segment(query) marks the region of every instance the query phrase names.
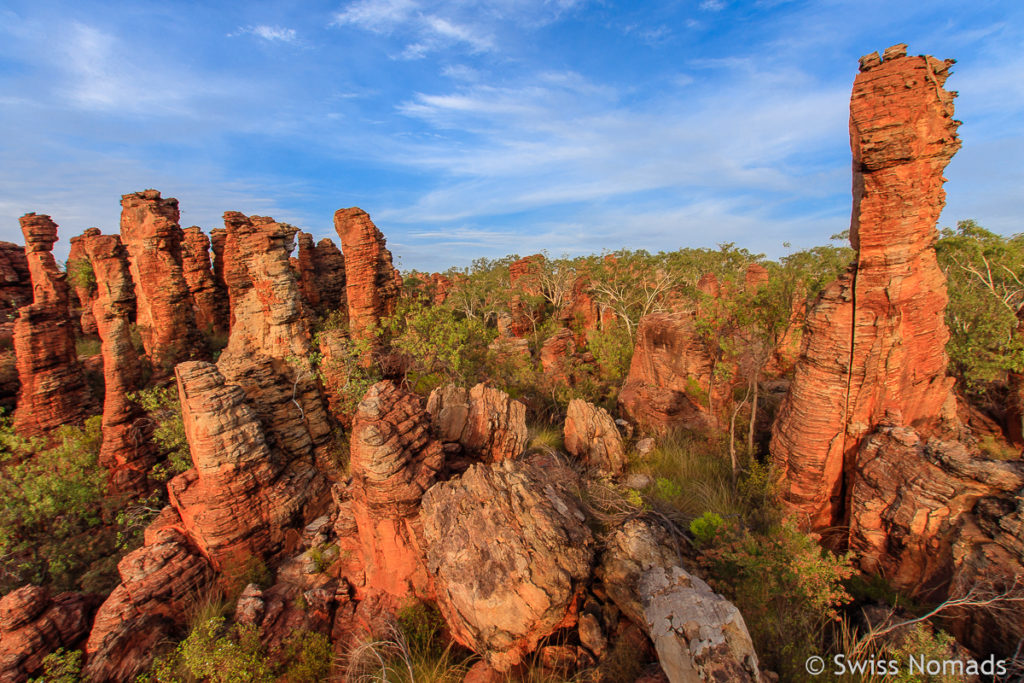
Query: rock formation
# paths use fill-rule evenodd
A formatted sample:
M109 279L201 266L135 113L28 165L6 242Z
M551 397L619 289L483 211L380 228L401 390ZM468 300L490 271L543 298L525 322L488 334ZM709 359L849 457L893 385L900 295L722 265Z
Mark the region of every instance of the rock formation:
M954 380L946 377L945 281L934 252L935 224L944 204L942 170L960 146L952 114L954 94L941 89L953 62L905 55L905 45L887 49L883 62L876 54L863 58L852 93L850 125L854 172L851 241L858 253L856 264L825 291L808 316L804 343L792 386L774 427L771 449L775 462L784 475L782 495L790 509L801 516L807 526L818 529L846 523L856 453L863 439L880 423L911 426L925 435L935 429Z
M562 328L542 343L540 351L540 362L545 374L551 381L569 383L573 373L573 361L576 355L576 348L574 336L569 328Z
M210 250L212 254L212 271L215 283L222 289L225 298L227 298L227 290L224 275L224 253L227 237L227 232L226 228L212 228L210 231Z
M305 459L274 452L264 435L264 428L241 387L227 383L215 365L200 361L190 361L177 365L176 372L184 426L195 468L175 477L167 484L171 503L180 515L184 529L202 554L219 571L242 564L252 557L264 558L293 550L289 545L289 532L303 527L323 509L324 482L308 454Z
M0 598L0 683L13 683L27 680L30 675L38 672L45 656L59 648L73 649L88 634L92 612L96 603L94 597L73 593L63 593L51 598L46 588L27 585Z
M0 324L14 318L17 309L32 302L33 295L30 275L24 247L8 242L0 242Z
M370 219L369 215L360 208L339 209L334 216L334 224L340 238L345 262L346 289L349 317L349 333L354 338L366 338L381 318L393 312L400 292L400 281L396 283L391 253L386 248L386 240Z
M423 497L421 515L429 569L436 576L437 602L454 638L483 656L494 669L505 671L521 662L544 638L560 628L575 623L578 598L589 572L594 551L592 534L584 522L585 517L569 490L576 477L569 468L544 455L526 461L506 459L496 463L472 465L462 476L432 487Z
M662 530L640 520L631 520L611 534L602 558L603 584L613 601L631 621L644 627L655 647L662 670L671 682L724 681L760 681L757 657L751 638L739 610L722 596L717 594L700 578L692 575L680 566L677 554Z
M89 262L84 252L83 241L86 236L100 231L96 228L90 228L81 235L70 238L70 247L66 265L66 271L69 277L71 287L76 296L81 307L80 316L80 324L82 333L86 335L97 334L96 324L93 314L92 302L96 295L95 280L89 277Z
M510 264L509 269L510 284L513 290L529 296L541 296L541 289L540 276L543 265L546 259L543 254L535 254L520 259Z
M322 397L308 360L313 349L312 338L295 275L288 260L295 228L266 217L247 217L237 211L224 214L227 231L225 250L225 279L229 293L232 323L228 344L218 359L217 367L228 383L242 386L266 429L269 445L284 452L289 460L314 458L327 472L330 468L325 448L330 435L330 425Z
M183 230L182 255L183 275L192 299L194 315L200 331L210 334L223 335L227 334L229 313L226 293L216 280L211 267L210 252L210 240L198 226L192 226Z
M697 333L692 314L687 312L674 313L654 313L642 318L638 326L636 341L629 372L618 398L619 408L628 419L647 431L663 434L675 428L700 429L712 426L715 422L708 406L708 396L717 401L723 398L721 387L712 387L713 361Z
M164 640L179 634L186 621L188 609L211 583L212 573L208 564L194 548L184 533L176 513L169 507L163 510L157 518L145 531L144 545L124 556L118 564L118 571L122 581L107 598L98 610L85 648L87 663L83 673L87 681L132 681L148 667L156 653L157 646Z
M422 536L418 514L422 494L434 483L444 461L442 446L430 433L430 426L420 398L389 381L372 385L359 406L352 424L350 467L352 482L349 488L354 516L362 546L368 593L384 593L399 598L414 595L424 597L433 595L433 586L425 567Z
M118 237L88 231L81 239L82 253L88 260L95 279L95 294L93 298L93 315L101 341L101 351L103 358L104 394L102 429L103 438L98 462L111 472L110 485L116 491L143 491L146 487L146 476L155 459L155 451L145 429L142 409L127 397L128 393L141 389L142 365L131 339L131 320L134 309L134 288L130 276L126 253Z
M469 390L451 385L435 389L430 395L426 407L435 433L445 444L458 444L462 450L476 459L490 462L519 457L527 443L526 406L520 402L512 399L504 392L480 383Z
M189 358L203 355L204 343L197 328L192 299L183 274L182 248L183 232L180 228L178 202L172 198L163 199L157 190L146 190L122 196L121 239L128 253L131 276L135 286L138 328L146 352L154 369L154 376L161 378L170 376L176 363Z
M47 215L27 214L20 219L26 242L26 256L33 287L33 303L21 308L14 326L14 345L20 389L13 419L14 429L23 436L43 435L64 424L80 424L96 409L76 354L73 333L68 311L69 291L65 275L58 270L51 251L57 239L57 226Z
M311 234L303 232L298 232L298 256L296 260L299 287L305 301L313 310L322 315L345 307L345 272L344 257L330 239L325 238L315 245Z
M564 427L564 444L567 451L585 463L594 467L603 472L614 475L621 474L626 464L626 459L622 438L611 415L605 410L580 399L572 399L568 406Z

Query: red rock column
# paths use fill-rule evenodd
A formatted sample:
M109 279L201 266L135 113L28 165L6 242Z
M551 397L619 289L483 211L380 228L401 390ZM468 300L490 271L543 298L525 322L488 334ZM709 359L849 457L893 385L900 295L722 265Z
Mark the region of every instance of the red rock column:
M127 394L141 388L141 362L131 340L130 323L134 305L134 290L123 245L117 235L103 235L96 231L82 237L83 252L90 261L96 280L96 295L93 302L93 311L102 345L104 375L103 438L100 453L100 464L111 471L110 486L116 491L145 491L148 472L155 460L153 445L137 421L144 416L139 406L127 398Z
M319 309L321 300L316 274L316 248L311 233L299 232L297 238L298 248L297 269L298 285L307 304L314 310Z
M43 435L63 424L79 424L96 409L76 354L73 334L68 313L69 292L64 273L58 270L51 249L57 238L57 226L48 216L29 213L20 219L26 242L26 256L33 286L34 303L21 308L14 326L14 346L19 379L21 386L13 419L15 430L23 436Z
M12 318L17 309L32 302L32 286L24 247L8 242L0 242L0 315L0 323L8 320L8 314Z
M911 426L925 434L935 429L954 380L946 377L945 280L934 255L935 225L944 204L943 170L960 145L953 116L953 94L942 88L953 60L941 61L928 56L907 57L903 45L889 48L881 60L877 53L863 58L852 93L850 127L853 156L853 211L850 240L858 253L856 266L828 288L809 315L801 357L797 364L794 381L774 426L771 453L783 476L782 495L787 504L809 527L818 529L844 524L856 453L863 439L878 425Z
M391 253L386 247L386 240L370 219L367 213L357 207L337 210L333 222L341 240L345 263L346 284L350 333L353 338L367 338L381 318L393 312L400 292L400 285L396 282Z
M224 335L227 331L229 313L226 294L222 288L218 285L211 267L210 254L210 241L198 226L192 226L183 231L182 255L183 275L193 300L196 323L203 332Z
M142 340L157 377L168 377L176 363L203 353L204 344L197 330L192 301L183 273L181 246L183 233L178 223L179 217L178 201L172 198L163 199L155 189L122 196L121 238L129 256L130 270L135 286L137 305L137 321Z
M92 308L92 303L96 296L95 283L90 287L80 280L76 283L73 279L71 284L81 306L80 321L82 333L88 335L98 334ZM99 233L98 228L90 228L82 235L70 238L70 247L66 269L70 277L79 268L81 263L88 264L88 259L85 254L82 242L85 236L94 233Z

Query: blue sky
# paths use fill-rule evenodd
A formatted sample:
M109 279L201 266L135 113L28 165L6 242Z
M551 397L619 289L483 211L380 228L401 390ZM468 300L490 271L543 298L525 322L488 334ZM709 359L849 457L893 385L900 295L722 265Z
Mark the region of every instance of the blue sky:
M52 215L61 227L58 257L66 253L68 237L94 225L109 233L117 231L120 194L152 187L181 200L183 226L218 227L225 209L269 215L336 240L331 221L337 207L360 206L372 215L402 267L435 270L510 253L582 254L623 247L660 250L730 241L776 258L787 249L820 244L850 224L848 100L859 56L905 41L912 52L959 60L947 87L956 90L963 148L947 169L948 204L940 226L968 217L1003 234L1019 233L1024 212L1024 2L835 2L694 0L687 2L628 2L573 0L357 0L353 2L62 2L3 0L0 7L0 239L22 242L16 218L29 210Z

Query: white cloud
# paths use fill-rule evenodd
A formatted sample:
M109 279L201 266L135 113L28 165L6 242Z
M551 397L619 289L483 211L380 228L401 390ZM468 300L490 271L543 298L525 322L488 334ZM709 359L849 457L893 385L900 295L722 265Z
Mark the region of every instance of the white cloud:
M255 26L240 27L236 32L228 35L231 37L242 35L252 35L270 42L297 43L298 35L295 29L266 25L257 25Z
M700 5L700 9L706 11L720 11L725 8L726 4L723 0L703 0Z

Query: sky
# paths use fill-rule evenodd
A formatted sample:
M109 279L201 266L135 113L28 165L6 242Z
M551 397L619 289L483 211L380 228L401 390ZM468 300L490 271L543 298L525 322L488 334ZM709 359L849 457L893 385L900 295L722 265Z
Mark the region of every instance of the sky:
M122 194L153 187L180 200L182 226L220 227L224 210L269 215L336 242L331 216L340 207L358 206L370 213L402 269L441 270L507 254L579 255L623 248L657 251L731 243L773 257L821 243L850 226L849 96L860 56L905 41L911 53L959 60L946 87L960 92L956 104L963 147L947 169L947 204L939 226L970 218L1001 234L1019 233L1024 212L1024 2L708 0L633 2L586 0L382 0L220 3L195 1L127 2L0 0L0 239L23 243L16 218L29 211L49 214L60 225L59 260L67 254L67 238L91 226L116 233Z

